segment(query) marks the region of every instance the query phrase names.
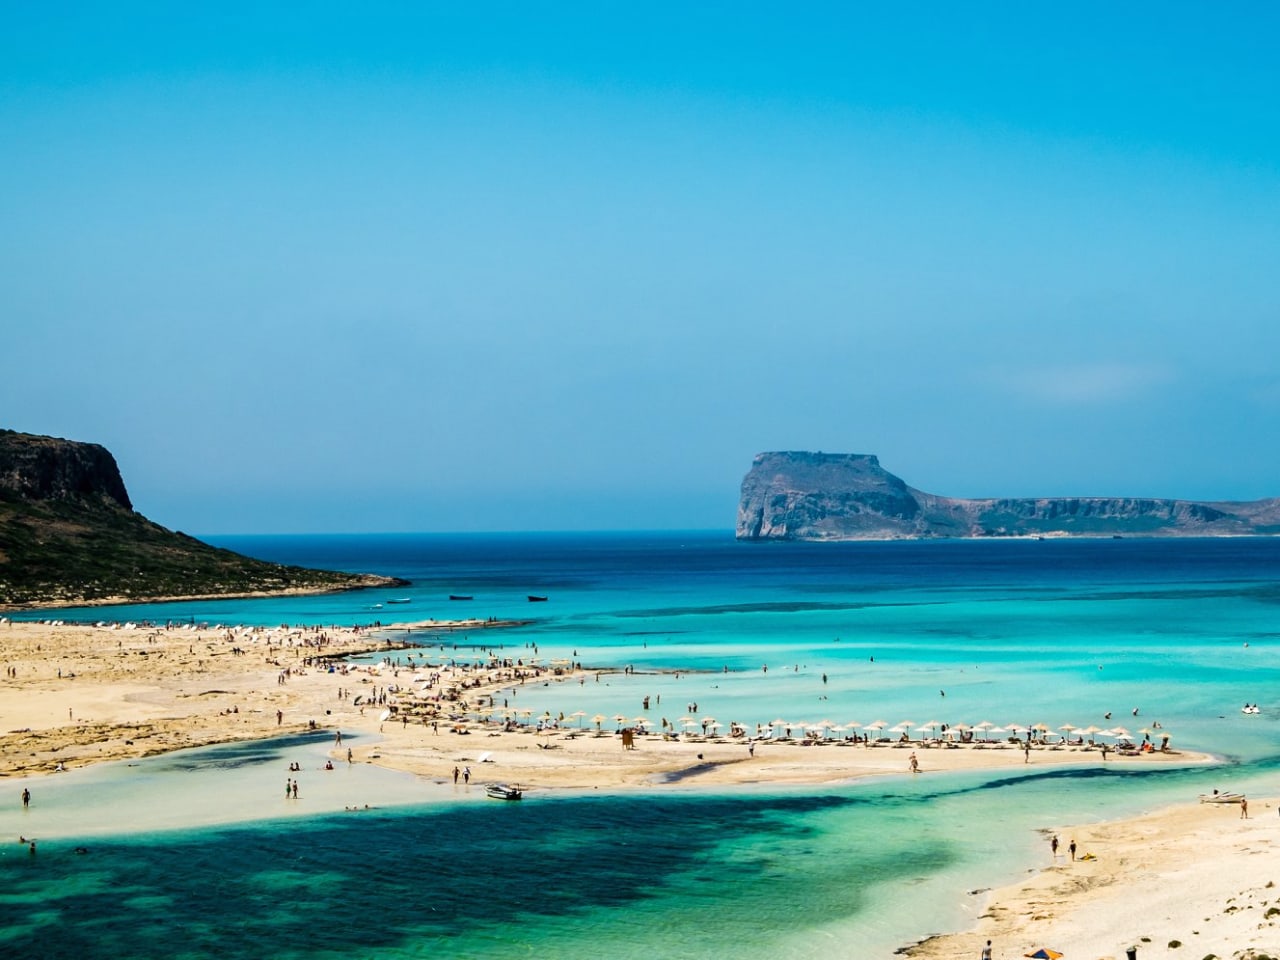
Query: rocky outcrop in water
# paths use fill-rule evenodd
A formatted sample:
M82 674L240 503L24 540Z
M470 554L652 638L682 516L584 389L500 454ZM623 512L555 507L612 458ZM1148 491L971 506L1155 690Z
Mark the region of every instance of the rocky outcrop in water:
M114 457L100 445L0 430L0 608L100 602L330 591L402 583L394 578L309 569L264 562L209 545L182 533L170 531L134 511Z
M1017 536L1216 536L1271 535L1280 533L1280 498L1246 502L1203 502L1171 499L1106 497L973 499L950 498L918 491L881 467L876 455L773 452L758 454L742 485L736 529L738 539L829 540Z

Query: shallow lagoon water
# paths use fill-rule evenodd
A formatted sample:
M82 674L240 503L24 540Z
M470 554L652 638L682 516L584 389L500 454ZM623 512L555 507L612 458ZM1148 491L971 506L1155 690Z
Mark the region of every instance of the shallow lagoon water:
M1217 787L1276 794L1280 543L1268 540L739 545L723 534L490 537L247 538L226 544L272 559L398 574L415 582L396 591L70 612L64 618L351 623L405 616L536 617L523 629L442 635L430 656L468 658L500 645L504 655L634 667L587 684L526 685L507 692L512 705L532 711L678 718L696 701L699 715L753 723L887 720L1141 726L1158 718L1177 746L1212 751L1229 760L1215 769L1091 768L876 780L844 785L706 793L684 784L660 793L535 795L521 804L499 804L440 784L371 768L314 775L316 792L292 808L281 799L287 750L324 752L327 741L220 748L146 761L126 775L92 769L38 782L32 817L62 817L33 858L15 843L0 847L0 943L45 955L391 957L448 954L460 957L885 957L908 939L966 924L979 907L976 889L1009 881L1045 859L1044 827L1141 812ZM21 833L20 811L4 810L0 830ZM394 595L413 595L410 605L370 609ZM376 793L380 810L346 812ZM1263 706L1258 717L1238 713L1245 700ZM448 603L450 592L476 596L469 603Z

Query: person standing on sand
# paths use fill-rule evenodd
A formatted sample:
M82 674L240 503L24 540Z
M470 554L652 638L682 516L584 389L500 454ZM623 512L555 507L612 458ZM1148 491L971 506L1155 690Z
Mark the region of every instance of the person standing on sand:
M991 940L988 940L982 950L981 955L981 960L992 960L992 944Z
M1248 819L1248 805L1247 800L1243 795L1240 802L1241 814L1241 819Z
M461 772L459 767L455 766L453 769L453 781L455 785L458 781Z
M1068 847L1069 851L1070 859L1074 862L1077 846L1074 837L1070 842Z
M464 768L463 772L464 784L469 784L471 773L469 766Z
M1056 861L1059 845L1059 839L1057 835L1054 835L1050 840L1053 859Z

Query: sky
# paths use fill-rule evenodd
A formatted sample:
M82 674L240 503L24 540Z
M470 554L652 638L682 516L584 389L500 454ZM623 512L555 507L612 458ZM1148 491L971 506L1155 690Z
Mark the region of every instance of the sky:
M1271 4L951 3L761 5L748 3L158 4L0 5L0 427L100 443L114 452L137 510L192 534L410 531L730 529L751 458L767 449L871 453L915 488L951 496L1124 495L1246 500L1280 493L1280 60L1274 52L1280 9Z

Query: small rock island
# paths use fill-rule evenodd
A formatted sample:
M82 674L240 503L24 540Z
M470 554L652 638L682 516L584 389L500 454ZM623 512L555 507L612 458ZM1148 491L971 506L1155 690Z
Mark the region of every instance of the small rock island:
M1204 502L1174 499L1107 497L957 499L921 492L883 468L875 455L802 452L766 452L758 455L742 483L735 534L739 540L790 540L823 541L890 539L1062 536L1093 537L1172 537L1255 536L1280 534L1280 497L1246 502Z

